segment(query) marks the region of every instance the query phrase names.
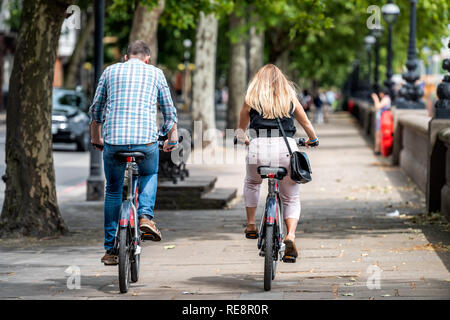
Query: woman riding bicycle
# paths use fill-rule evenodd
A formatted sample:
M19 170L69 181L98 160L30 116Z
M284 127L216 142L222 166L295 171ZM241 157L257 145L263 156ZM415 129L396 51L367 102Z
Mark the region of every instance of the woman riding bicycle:
M307 146L318 141L314 129L298 99L296 91L292 83L288 81L282 72L274 64L267 64L256 73L249 85L243 106L240 115L239 122L238 139L249 146L246 161L246 175L244 185L244 195L247 217L247 226L245 230L246 237L250 239L256 239L258 232L255 219L262 179L256 170L260 166L283 167L290 171L290 156L285 142L279 131L276 117L280 119L292 151L298 151L298 147L293 137L296 131L294 124L294 118L302 126L309 138L306 143ZM295 243L295 233L300 215L299 185L291 179L288 173L279 183L280 196L283 204L283 215L287 230L287 234L284 240L285 246L285 256L297 257L298 253ZM251 142L245 132L248 126Z

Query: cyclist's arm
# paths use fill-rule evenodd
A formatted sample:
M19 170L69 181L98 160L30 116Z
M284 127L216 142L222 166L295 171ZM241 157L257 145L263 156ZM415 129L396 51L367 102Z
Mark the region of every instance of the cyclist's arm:
M248 139L245 133L246 130L250 122L250 106L249 106L244 102L241 110L240 113L238 125L238 130L237 135L238 139L242 140L243 141L248 142Z
M169 87L168 87L166 79L162 71L158 69L158 94L157 99L162 113L164 118L164 122L160 130L160 135L164 136L168 135L170 141L178 141L177 129L176 125L177 121L177 111L173 104Z
M104 122L103 117L103 113L106 103L107 96L106 73L106 69L100 78L94 97L92 104L89 109L89 111L91 118L90 122L92 123L90 127L91 131L91 142L97 144L103 145L101 134L101 130L103 122Z
M294 102L294 116L296 120L297 120L304 130L308 136L309 140L313 140L317 138L314 129L303 108L298 100L299 99L294 99L293 104Z

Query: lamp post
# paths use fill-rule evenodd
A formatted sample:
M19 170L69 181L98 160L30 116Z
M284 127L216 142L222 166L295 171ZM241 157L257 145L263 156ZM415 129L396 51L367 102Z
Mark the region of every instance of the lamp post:
M90 149L90 175L87 181L87 201L104 200L104 179L102 173L102 165L101 152L91 146ZM94 36L95 42L94 47L95 77L94 88L96 88L103 69L103 47L104 25L105 0L96 0L94 9L95 19L95 32Z
M184 56L184 66L185 66L183 90L183 97L184 107L186 111L189 110L189 105L190 105L188 88L189 82L189 76L190 52L189 50L192 45L192 41L189 39L185 39L183 42L183 46L185 47Z
M368 55L368 84L370 89L371 75L371 59L372 55L371 53L373 45L376 43L376 40L374 36L372 35L367 35L364 39L364 45Z
M392 66L393 56L392 43L393 31L392 33L393 26L400 12L399 7L394 4L392 0L389 0L387 4L382 7L382 14L384 19L388 26L388 44L387 51L388 49L386 79L384 83L388 90L392 101L396 100L395 99L395 93L393 89L394 84L392 80L393 72Z
M435 109L433 117L439 119L450 119L450 75L446 75L443 80L439 85L437 89L437 94L439 99L435 105ZM442 62L442 68L448 72L450 72L450 59L448 58ZM447 47L450 49L450 39Z
M402 77L406 82L399 91L399 98L395 106L400 109L424 109L425 105L421 99L423 95L423 91L420 87L416 85L416 82L420 77L416 55L416 8L417 0L410 0L410 22L409 39L407 61L406 66L408 70L407 72L403 73Z
M374 36L375 40L376 38L374 51L375 55L375 61L374 78L373 91L378 94L380 90L379 81L379 45L380 39L383 34L384 29L380 24L379 28L372 29L372 30L371 34Z

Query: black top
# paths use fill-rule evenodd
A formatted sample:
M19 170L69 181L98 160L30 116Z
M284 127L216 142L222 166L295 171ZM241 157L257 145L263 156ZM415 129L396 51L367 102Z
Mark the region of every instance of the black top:
M264 116L254 109L250 109L250 124L249 129L254 129L249 131L252 138L254 134L252 131L256 131L256 137L271 137L271 131L274 130L274 136L282 137L282 135L279 131L278 124L276 119L267 119L262 117ZM287 137L293 137L296 131L294 123L294 107L291 101L291 109L289 113L291 117L286 117L280 118L281 123Z

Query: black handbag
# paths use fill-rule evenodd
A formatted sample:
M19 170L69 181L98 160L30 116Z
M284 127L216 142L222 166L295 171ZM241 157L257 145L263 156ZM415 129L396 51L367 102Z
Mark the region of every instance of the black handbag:
M313 179L311 176L312 172L310 164L309 159L306 153L298 151L292 152L290 146L279 118L277 120L278 126L282 134L287 147L291 158L290 161L290 178L294 181L299 184L304 184L309 182Z

